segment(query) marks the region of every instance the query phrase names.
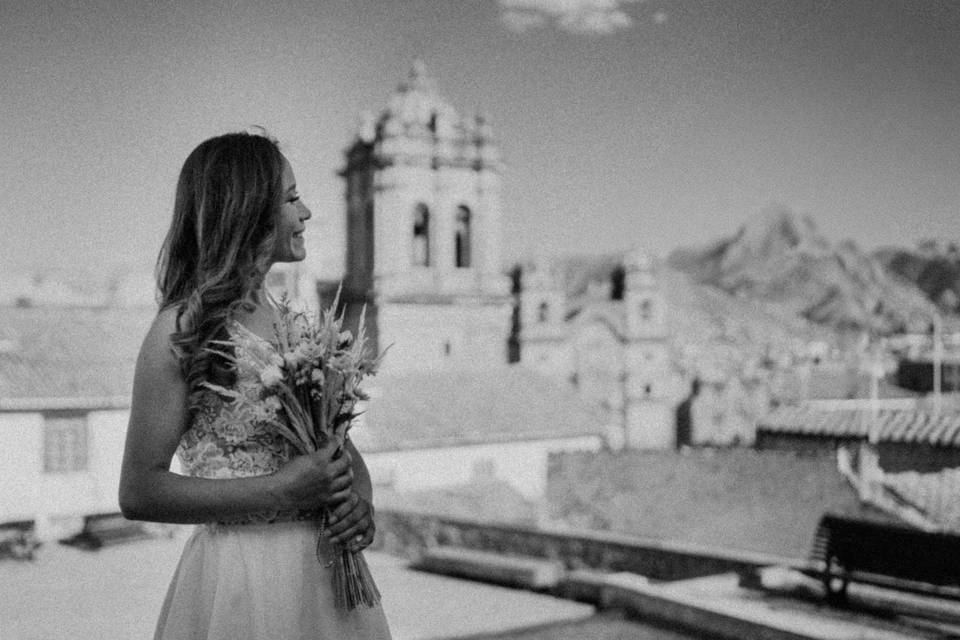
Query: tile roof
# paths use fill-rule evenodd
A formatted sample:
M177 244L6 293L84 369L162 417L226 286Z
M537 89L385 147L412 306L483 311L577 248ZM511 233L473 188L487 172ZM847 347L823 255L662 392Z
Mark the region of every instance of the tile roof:
M800 405L779 407L762 418L758 425L758 431L836 438L868 438L873 416L869 408L843 409L818 409ZM882 442L918 443L950 447L960 447L960 411L952 407L937 414L923 409L880 409L877 413L878 439Z
M378 375L366 385L372 396L362 421L351 435L365 451L386 451L498 442L550 439L600 435L603 431L600 417L587 408L572 389L563 388L552 380L521 365L505 365L490 370L478 371L445 370Z
M579 528L592 528L686 543L772 554L790 558L805 558L809 554L819 519L826 512L886 522L897 522L896 518L860 501L856 492L839 472L833 456L806 456L784 451L761 451L739 448L720 449L698 448L684 451L634 451L558 454L551 456L547 492L550 519Z
M59 406L66 400L88 406L97 399L109 400L108 404L115 405L125 397L128 403L131 391L134 367L140 345L156 312L151 309L91 308L18 308L0 306L0 408L25 407L29 404Z
M883 486L894 493L901 499L921 512L924 516L937 523L946 530L960 533L960 503L956 498L960 493L960 469L945 469L935 473L918 473L913 471L897 473L885 473L882 478Z
M562 388L550 379L522 366L506 366L486 371L445 371L381 374L367 385L373 395L362 425L353 434L366 450L385 451L470 444L601 435L601 419L581 402L573 390ZM155 312L149 309L29 308L0 307L0 410L29 410L63 408L127 408L132 388L133 373L138 351Z

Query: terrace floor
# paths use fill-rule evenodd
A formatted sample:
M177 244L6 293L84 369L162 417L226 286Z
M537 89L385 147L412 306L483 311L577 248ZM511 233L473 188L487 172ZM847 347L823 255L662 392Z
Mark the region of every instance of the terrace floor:
M123 640L152 637L156 616L186 537L181 535L107 547L94 553L52 543L40 547L36 562L1 561L0 570L0 640L69 640L82 639ZM704 632L663 629L607 611L597 614L592 606L525 591L510 589L411 570L405 561L379 552L366 555L384 598L383 603L395 640L571 640L582 638L601 640L704 640ZM735 637L753 637L761 628L768 638L811 638L835 640L895 640L957 637L960 627L949 625L923 629L903 619L879 619L874 616L827 609L821 604L763 594L738 587L736 576L726 575L667 583L652 583L631 574L598 574L588 578L602 580L620 592L619 600L636 605L632 610L646 611L645 619L686 620L690 627L713 633L715 620L726 619L743 632ZM875 594L864 592L874 602L884 604Z
M182 536L118 544L93 553L49 542L40 548L36 562L3 561L0 565L0 640L74 640L79 639L126 640L151 637L159 608L186 538ZM552 597L408 570L405 561L379 553L370 553L366 556L383 595L384 608L396 640L443 638L495 633L589 618L594 612L594 607Z

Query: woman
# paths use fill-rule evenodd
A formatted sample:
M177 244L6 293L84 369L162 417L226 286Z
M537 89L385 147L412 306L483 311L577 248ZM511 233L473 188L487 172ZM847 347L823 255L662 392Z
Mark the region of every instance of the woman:
M179 176L172 223L157 262L161 308L139 352L120 485L120 507L127 518L162 522L199 524L187 543L162 608L155 639L263 639L390 638L381 607L345 611L334 608L331 569L317 559L317 515L327 508L331 515L325 535L331 542L360 550L371 543L374 532L369 475L360 455L349 442L343 455L334 457L334 443L310 455L296 456L291 446L273 433L265 420L277 417L278 408L263 400L251 411L204 388L205 381L233 387L252 398L261 398L259 378L210 350L222 348L213 342L230 338L231 322L238 322L269 342L277 311L263 288L265 274L273 263L299 261L306 257L302 233L311 213L299 199L292 169L272 139L240 132L203 141L188 157ZM174 452L179 457L186 476L168 471Z

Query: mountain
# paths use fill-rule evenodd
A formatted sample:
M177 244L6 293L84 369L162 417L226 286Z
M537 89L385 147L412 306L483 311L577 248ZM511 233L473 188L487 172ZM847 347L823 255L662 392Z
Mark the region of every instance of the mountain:
M669 258L670 265L690 275L694 281L717 287L737 296L758 300L777 306L817 323L841 329L869 329L887 333L926 326L935 309L921 291L909 281L888 272L877 258L860 251L852 241L846 241L834 245L821 234L810 217L797 214L784 207L775 206L766 209L748 221L733 235L705 248L676 250Z
M819 325L777 306L758 300L739 297L711 285L694 282L689 275L655 260L657 281L665 306L665 323L669 328L672 361L686 375L712 381L729 380L736 377L746 384L769 376L762 369L773 367L807 353L813 344L843 350L846 346L842 338L831 328ZM598 311L608 319L622 316L621 302L617 298L617 273L625 258L621 254L592 256L568 256L554 261L553 268L562 282L569 317L574 317L588 309Z
M934 302L944 311L954 313L960 312L960 252L955 245L940 247L936 242L924 242L915 250L892 248L879 249L873 256L884 266L887 271L916 285L930 300Z

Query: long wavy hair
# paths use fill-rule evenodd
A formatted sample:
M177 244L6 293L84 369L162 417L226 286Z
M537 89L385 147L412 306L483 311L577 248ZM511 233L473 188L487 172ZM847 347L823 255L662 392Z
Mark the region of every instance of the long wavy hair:
M204 381L231 382L233 377L231 368L223 357L208 351L212 341L228 338L227 325L238 309L252 310L251 293L259 287L271 263L275 242L275 229L283 199L283 157L276 142L267 136L248 133L231 133L204 141L191 152L182 167L177 185L172 222L158 257L156 272L161 310L173 307L177 308L176 330L170 338L182 372L192 393Z

